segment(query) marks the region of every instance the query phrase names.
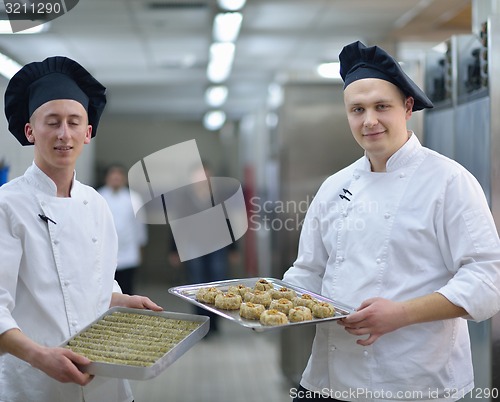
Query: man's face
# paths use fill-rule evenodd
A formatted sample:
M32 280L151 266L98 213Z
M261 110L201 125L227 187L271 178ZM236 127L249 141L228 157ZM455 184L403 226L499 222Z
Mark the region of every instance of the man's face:
M25 134L27 138L34 146L35 161L38 167L48 174L61 169L74 169L78 157L83 149L83 145L90 142L92 129L88 122L87 112L78 101L64 99L50 101L40 106L33 114L25 127Z
M414 101L412 97L405 98L399 88L385 80L370 78L356 81L347 86L344 92L344 101L350 128L355 139L366 152L373 166L376 162L382 163L385 169L385 163L408 139L406 123L411 116Z
M126 186L127 182L127 178L124 171L120 168L111 168L107 175L106 176L106 185L116 191Z

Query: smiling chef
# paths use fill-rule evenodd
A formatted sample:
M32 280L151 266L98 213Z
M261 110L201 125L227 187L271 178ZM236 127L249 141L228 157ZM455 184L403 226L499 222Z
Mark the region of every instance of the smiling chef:
M422 146L415 134L407 129L407 122L415 111L432 107L431 101L403 71L398 62L380 47L354 42L344 47L339 56L344 87L345 108L352 135L365 152L364 156L325 181L311 204L302 229L297 260L284 276L286 281L355 307L357 311L337 323L318 325L311 355L295 400L355 400L362 401L403 400L458 400L474 388L473 370L467 320L483 321L500 311L500 241L484 192L475 178L458 163Z
M91 363L88 359L58 345L97 318L112 306L119 306L163 310L146 297L125 295L114 280L117 255L117 238L111 214L104 199L93 189L75 180L75 164L84 147L96 133L100 117L106 103L105 88L79 64L67 57L53 57L24 66L10 81L5 94L5 111L10 131L22 145L33 145L34 161L24 175L0 187L0 402L71 402L76 401L99 402L129 402L133 400L128 383L123 380L94 377L80 371L78 367Z

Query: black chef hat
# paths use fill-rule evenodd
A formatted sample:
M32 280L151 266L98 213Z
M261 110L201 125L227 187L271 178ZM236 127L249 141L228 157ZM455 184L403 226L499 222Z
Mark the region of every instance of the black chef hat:
M344 47L339 55L341 76L344 81L344 89L351 83L358 80L366 78L378 78L390 82L400 88L406 96L410 96L414 98L413 112L426 108L433 108L432 102L425 94L405 73L397 61L385 51L378 46L367 47L358 40Z
M26 65L11 78L5 93L5 112L8 122L9 131L15 136L22 145L32 145L25 136L24 127L35 110L48 101L60 99L70 99L80 102L87 112L89 123L92 127L92 138L96 135L98 123L106 102L106 88L102 85L86 70L78 63L67 57L49 57L42 62L34 62Z

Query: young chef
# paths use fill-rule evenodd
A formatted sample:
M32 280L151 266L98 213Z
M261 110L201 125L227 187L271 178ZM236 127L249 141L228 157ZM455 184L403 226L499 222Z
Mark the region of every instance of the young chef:
M338 323L318 325L311 355L294 401L329 400L381 401L386 400L458 400L474 388L467 320L484 321L500 310L500 242L484 193L475 178L458 163L422 146L414 133L406 129L413 111L432 107L430 100L406 75L395 60L379 47L367 47L358 41L345 47L340 54L341 74L344 81L344 99L348 121L354 138L365 151L363 157L326 180L319 190L308 211L301 235L297 260L284 276L284 280L355 307L357 311Z
M34 145L34 161L25 174L0 188L0 246L2 262L0 268L0 401L17 402L91 401L98 402L130 402L132 397L128 383L122 380L93 377L80 371L78 367L89 363L88 359L58 346L112 306L122 306L158 310L162 309L146 297L124 295L114 279L117 255L117 236L107 204L95 190L77 181L74 172L76 161L85 145L95 136L100 117L106 102L105 88L77 63L65 57L53 57L23 67L9 82L5 95L5 111L11 133L24 145Z

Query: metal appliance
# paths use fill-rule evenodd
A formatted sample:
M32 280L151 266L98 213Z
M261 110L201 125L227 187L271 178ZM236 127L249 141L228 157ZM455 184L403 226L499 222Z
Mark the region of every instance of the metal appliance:
M424 145L452 158L468 169L477 179L483 188L491 208L498 230L500 226L500 115L498 108L500 97L500 17L492 16L482 23L478 34L453 36L441 45L441 51L432 51L427 55L425 73L426 91L435 104L435 108L426 112ZM475 389L464 397L464 402L479 399L485 401L497 399L500 388L499 360L500 356L500 316L497 315L491 319L480 323L469 321L469 327L475 376Z

